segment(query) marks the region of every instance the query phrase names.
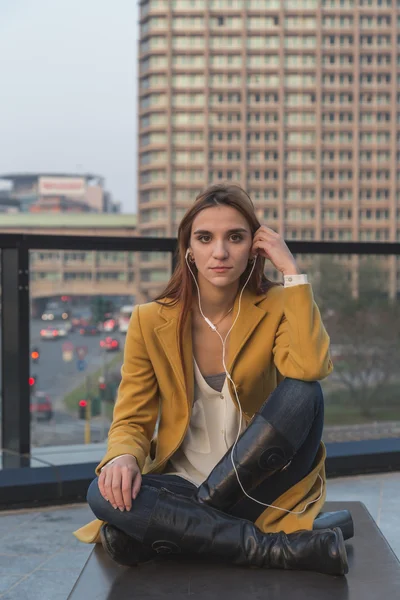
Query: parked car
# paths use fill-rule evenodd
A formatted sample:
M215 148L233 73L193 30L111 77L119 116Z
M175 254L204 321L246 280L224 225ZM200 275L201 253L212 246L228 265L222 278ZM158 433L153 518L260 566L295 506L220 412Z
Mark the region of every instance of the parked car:
M50 325L45 328L41 329L40 336L42 340L55 340L66 337L68 332L66 327L62 326L54 326Z
M31 416L35 416L39 420L51 420L53 416L53 408L51 400L48 394L41 391L37 391L31 395L30 404L30 412Z
M120 343L118 339L108 336L107 337L101 340L100 341L100 347L106 351L119 351L120 349Z

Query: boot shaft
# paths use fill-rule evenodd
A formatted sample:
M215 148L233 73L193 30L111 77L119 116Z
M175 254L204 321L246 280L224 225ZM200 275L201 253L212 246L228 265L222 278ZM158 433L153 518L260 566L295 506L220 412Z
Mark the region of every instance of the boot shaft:
M287 467L294 455L294 450L290 443L260 414L256 414L245 431L241 434L233 451L233 459L240 482L248 494L266 479L278 471ZM214 507L220 510L227 511L244 495L237 478L232 462L231 450L230 448L213 469L205 481L201 484L196 493L196 499L200 502Z

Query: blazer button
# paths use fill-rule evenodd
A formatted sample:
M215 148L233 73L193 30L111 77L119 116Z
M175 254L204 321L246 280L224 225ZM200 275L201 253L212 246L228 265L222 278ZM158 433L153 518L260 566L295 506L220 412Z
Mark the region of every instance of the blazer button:
M220 394L220 399L224 399L224 395L222 394Z

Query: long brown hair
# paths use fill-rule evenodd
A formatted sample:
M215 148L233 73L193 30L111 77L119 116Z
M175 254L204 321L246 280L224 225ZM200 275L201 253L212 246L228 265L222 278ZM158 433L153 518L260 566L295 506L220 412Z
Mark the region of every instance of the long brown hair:
M252 237L261 225L255 213L253 202L250 197L240 186L228 183L211 185L198 194L193 205L186 212L178 228L178 243L175 254L177 260L175 269L164 291L152 300L160 304L173 307L180 301L182 305L178 324L179 338L179 347L184 373L186 378L185 368L183 360L183 333L185 324L192 305L193 294L195 290L195 285L185 260L185 253L190 244L190 239L193 221L197 214L206 208L222 205L233 207L245 217L249 225ZM247 285L248 289L257 295L265 294L271 287L281 284L268 280L264 274L265 259L259 255L255 267ZM239 287L244 284L253 264L249 263L239 280ZM194 263L190 265L195 275L198 268ZM157 301L164 299L172 299L169 303Z

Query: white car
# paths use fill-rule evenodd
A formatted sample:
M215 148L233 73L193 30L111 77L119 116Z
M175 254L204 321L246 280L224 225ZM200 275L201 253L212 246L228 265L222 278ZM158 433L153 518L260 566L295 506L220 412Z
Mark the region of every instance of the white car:
M112 332L116 329L117 323L116 324L116 319L111 318L109 319L108 319L103 322L103 326L102 328L104 332Z
M50 325L45 328L41 329L40 334L41 339L46 340L52 339L55 340L66 336L67 334L67 330L65 327L55 326L50 326Z
M126 306L122 306L119 312L118 323L119 332L122 333L127 333L132 312L133 312L134 306L132 305L124 305Z

